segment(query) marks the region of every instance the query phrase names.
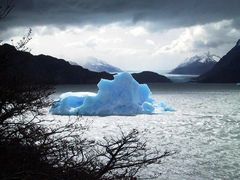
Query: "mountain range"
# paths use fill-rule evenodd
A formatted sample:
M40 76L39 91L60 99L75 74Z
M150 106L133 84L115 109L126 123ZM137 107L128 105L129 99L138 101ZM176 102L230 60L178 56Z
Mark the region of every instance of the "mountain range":
M200 75L205 73L209 71L217 62L213 57L214 57L214 55L210 55L208 52L208 54L199 56L200 55L197 55L187 59L186 61L178 66L169 73L170 74L175 74L192 75Z
M102 78L107 79L113 79L113 75L105 72L93 72L78 65L74 65L65 60L56 58L49 56L43 55L39 55L35 56L28 52L19 51L13 46L6 44L0 46L0 82L3 84L7 84L9 80L12 80L16 78L27 81L36 83L55 84L97 84ZM146 83L159 82L170 82L170 80L164 76L151 72L142 72L134 75L134 77L137 81Z
M45 55L39 55L35 56L28 52L19 51L13 46L6 44L0 46L0 80L1 84L8 83L9 79L17 78L22 79L27 79L36 83L63 84L97 84L102 78L107 79L113 79L113 75L106 72L94 72L84 68L76 64L72 64L65 60ZM183 72L190 74L200 74L206 70L206 67L201 73L197 67L192 65L196 64L211 64L212 66L208 71L199 76L196 80L197 82L216 83L240 83L240 39L233 48L217 62L209 57L212 56L195 56L189 59L189 61L179 66L189 70ZM170 82L170 80L164 76L148 71L138 73L133 73L133 77L140 83L149 83Z
M88 84L97 83L102 78L108 79L112 79L112 75L104 72L100 73L92 72L80 66L76 65L72 65L68 62L62 59L58 59L50 56L42 55L34 56L28 52L19 51L14 48L16 47L6 44L0 46L1 66L3 63L6 68L0 72L5 74L0 77L1 80L8 77L15 77L23 79L29 79L27 80L39 83L60 84Z

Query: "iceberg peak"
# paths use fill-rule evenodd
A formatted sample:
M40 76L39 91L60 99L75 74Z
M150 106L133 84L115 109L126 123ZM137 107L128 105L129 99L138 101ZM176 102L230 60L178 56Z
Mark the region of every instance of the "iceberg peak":
M125 72L115 75L113 80L100 79L102 80L97 85L99 89L97 94L89 93L65 93L61 95L59 101L54 102L50 111L52 114L63 115L95 115L99 116L116 115L128 115L147 114L151 114L156 112L156 108L160 108L160 105L164 111L165 109L162 104L158 105L155 102L151 97L151 92L149 88L146 84L140 84L133 78L131 74Z

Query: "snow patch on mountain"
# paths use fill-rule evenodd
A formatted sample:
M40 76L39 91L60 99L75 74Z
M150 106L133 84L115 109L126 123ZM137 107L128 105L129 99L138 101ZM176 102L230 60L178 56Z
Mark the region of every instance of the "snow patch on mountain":
M177 67L182 67L196 62L205 64L208 63L215 63L218 61L214 58L219 56L214 55L210 55L209 53L205 55L196 55L190 58L187 58L184 63L181 64Z
M105 72L103 71L110 73L122 72L123 71L119 68L109 64L106 62L102 60L92 57L90 58L88 58L84 64L82 66L85 68L89 69L90 71L101 72Z
M221 59L217 55L211 54L209 52L203 55L196 55L190 58L187 58L183 63L178 66L173 70L169 73L172 74L178 74L195 75L199 75L204 73L210 70L217 62L216 58L217 59Z

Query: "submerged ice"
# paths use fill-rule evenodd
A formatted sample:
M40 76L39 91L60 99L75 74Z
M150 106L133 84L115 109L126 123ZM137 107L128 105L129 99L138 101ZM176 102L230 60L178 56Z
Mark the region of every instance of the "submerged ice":
M156 103L151 97L151 92L149 88L146 84L140 84L128 73L125 72L115 75L113 80L109 80L103 79L97 85L99 89L97 93L83 92L68 92L61 95L60 96L59 100L54 102L50 110L51 114L62 115L96 115L100 116L113 115L127 115L148 114L152 114L160 111L158 110L167 111L173 111L172 107L168 107L165 103Z

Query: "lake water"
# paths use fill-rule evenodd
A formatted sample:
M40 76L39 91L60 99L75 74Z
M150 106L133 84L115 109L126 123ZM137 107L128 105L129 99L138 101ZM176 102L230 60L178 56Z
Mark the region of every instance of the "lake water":
M116 135L119 131L119 125L123 131L128 131L133 128L143 131L141 135L143 139L147 140L149 146L153 148L156 147L162 150L174 150L178 153L164 160L160 168L162 175L158 179L172 179L176 180L183 179L240 179L240 87L232 84L227 85L221 84L151 84L150 88L153 94L153 98L158 101L163 101L175 109L175 112L165 112L155 115L142 115L127 117L122 116L96 117L83 117L83 119L91 121L89 136L95 139L100 139L104 136ZM53 96L55 99L61 92L72 91L88 91L97 92L96 85L84 86L66 86L57 86L57 91ZM150 167L147 172L150 173L160 170L155 167ZM68 117L59 117L63 120Z
M200 75L191 75L175 74L164 74L164 76L165 76L171 80L172 82L176 83L180 83L193 82L195 78L196 78Z

